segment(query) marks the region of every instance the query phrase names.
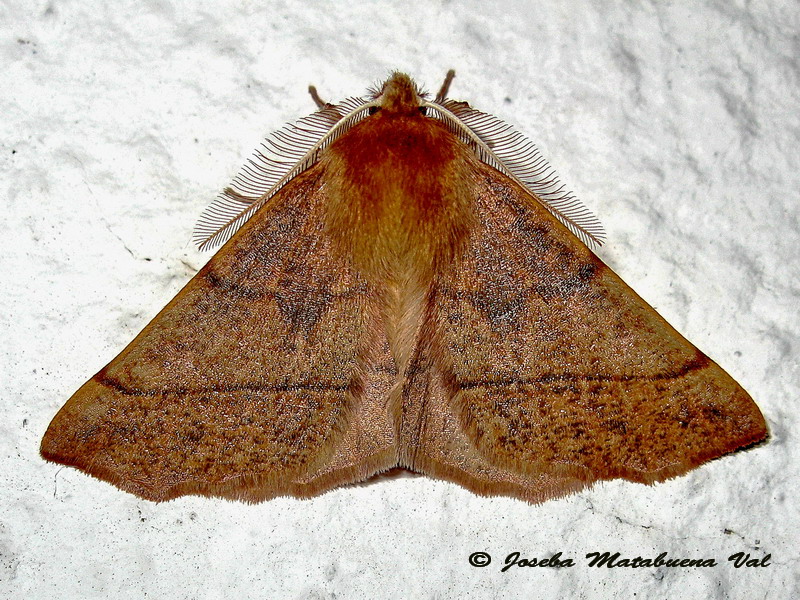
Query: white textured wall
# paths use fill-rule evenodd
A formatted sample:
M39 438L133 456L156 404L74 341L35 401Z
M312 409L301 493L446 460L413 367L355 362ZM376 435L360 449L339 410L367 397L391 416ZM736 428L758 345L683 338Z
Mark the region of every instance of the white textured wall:
M3 195L0 314L2 324L0 418L0 596L19 598L327 598L652 597L785 598L797 595L798 481L798 249L800 10L795 2L458 2L169 2L165 0L100 2L6 0L0 10L0 183ZM335 491L312 501L281 499L253 506L195 497L153 505L75 471L43 462L36 451L49 420L75 389L114 356L208 259L187 244L194 221L265 133L314 109L305 88L312 81L330 100L358 94L396 67L435 90L450 66L459 72L450 94L511 122L537 142L565 181L604 222L610 240L598 254L684 334L731 373L756 398L772 429L770 444L715 461L682 478L651 487L616 481L539 507L506 498L480 498L452 484L421 478L401 478ZM722 563L714 569L589 569L582 556L594 550L620 551L626 556L715 557ZM520 569L500 574L497 564L514 549L540 559L558 551L579 561L572 569ZM735 569L724 560L736 551L773 555L768 568ZM468 566L467 556L477 550L490 552L496 562L483 570Z

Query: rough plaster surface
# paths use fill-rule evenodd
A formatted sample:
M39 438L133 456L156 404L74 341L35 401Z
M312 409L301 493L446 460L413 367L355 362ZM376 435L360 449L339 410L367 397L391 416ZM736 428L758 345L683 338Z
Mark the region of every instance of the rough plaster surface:
M95 2L7 0L0 9L0 178L3 196L0 310L2 337L0 380L0 596L15 598L528 598L797 597L798 589L798 331L798 249L800 10L795 2L507 2L346 2ZM448 67L458 71L451 95L510 121L536 141L564 180L605 223L609 241L598 254L684 334L731 373L757 399L772 429L770 444L715 461L685 477L652 487L616 481L539 507L504 498L481 498L448 483L410 476L335 491L309 502L283 498L256 506L190 497L156 506L87 476L42 461L36 450L48 422L75 389L121 350L207 259L187 244L194 221L265 133L313 110L304 87L313 82L328 99L356 95L397 67L435 90ZM630 557L716 558L715 568L588 568L585 553L606 550ZM535 559L558 552L577 561L572 569L498 569L513 550ZM739 551L772 558L768 567L735 569L726 558ZM495 560L486 569L468 566L468 555L488 551Z

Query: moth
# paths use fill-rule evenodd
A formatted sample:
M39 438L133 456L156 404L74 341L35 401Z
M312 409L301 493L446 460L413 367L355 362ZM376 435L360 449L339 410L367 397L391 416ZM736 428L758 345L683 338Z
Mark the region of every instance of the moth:
M482 495L508 495L535 503L577 491L597 481L619 478L650 484L680 475L712 459L766 438L766 421L748 394L725 372L678 333L588 249L604 236L596 218L562 187L533 144L497 118L446 98L453 72L432 100L406 74L394 73L367 97L326 104L309 88L320 110L272 135L200 219L195 238L202 248L225 245L116 358L80 388L56 415L41 442L45 459L77 468L148 500L161 501L192 493L256 502L282 495L309 497L396 467L454 482Z

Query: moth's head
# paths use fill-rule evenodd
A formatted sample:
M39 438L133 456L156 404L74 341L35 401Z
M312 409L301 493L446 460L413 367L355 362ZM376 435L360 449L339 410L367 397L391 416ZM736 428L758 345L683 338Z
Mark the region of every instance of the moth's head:
M425 95L407 74L394 72L379 90L373 91L373 100L379 104L380 110L388 112L396 112L401 113L418 111L425 100Z

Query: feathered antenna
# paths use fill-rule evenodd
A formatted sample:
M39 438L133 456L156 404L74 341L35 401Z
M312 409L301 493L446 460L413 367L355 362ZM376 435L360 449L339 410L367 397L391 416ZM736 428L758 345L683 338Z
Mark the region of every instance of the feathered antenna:
M537 200L587 245L602 245L605 238L604 230L598 219L569 191L559 182L554 170L541 155L537 147L523 135L501 120L489 114L473 109L466 103L446 99L446 93L455 74L450 70L441 89L434 100L424 102L423 106L430 109L427 113L428 117L436 118L446 124L451 131L471 147L481 161L506 174L532 193Z
M224 243L262 206L289 181L316 163L322 150L366 116L374 103L361 98L350 98L337 105L322 102L312 85L309 91L320 109L316 112L284 127L268 136L234 178L232 182L200 216L193 233L193 241L202 250L212 249Z

